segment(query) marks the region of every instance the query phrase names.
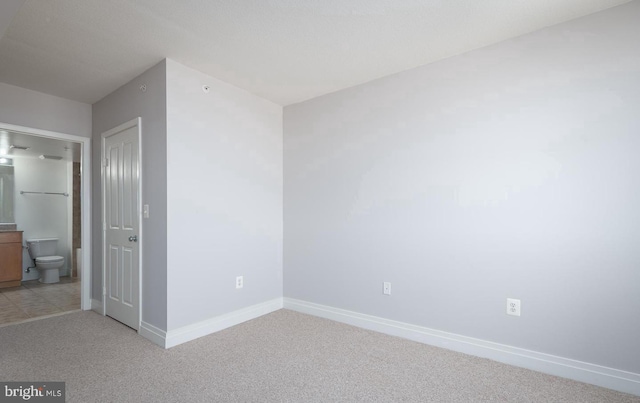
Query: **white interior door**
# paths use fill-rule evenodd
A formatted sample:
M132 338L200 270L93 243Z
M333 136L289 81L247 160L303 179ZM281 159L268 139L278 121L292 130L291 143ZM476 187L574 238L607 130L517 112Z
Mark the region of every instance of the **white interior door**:
M139 329L140 314L139 235L140 223L139 200L139 121L135 120L103 134L103 188L104 246L105 314L137 330Z

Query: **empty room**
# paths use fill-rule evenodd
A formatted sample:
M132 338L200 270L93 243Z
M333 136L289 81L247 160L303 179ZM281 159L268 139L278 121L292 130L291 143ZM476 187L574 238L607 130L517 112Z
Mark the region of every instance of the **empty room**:
M2 0L0 10L0 401L101 402L351 402L355 401L476 402L640 402L640 0L479 1L393 0L184 0Z

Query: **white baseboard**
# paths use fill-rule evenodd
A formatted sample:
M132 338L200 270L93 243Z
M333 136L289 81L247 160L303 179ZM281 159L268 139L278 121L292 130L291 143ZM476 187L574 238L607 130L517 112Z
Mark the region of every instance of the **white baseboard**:
M640 374L629 372L556 356L473 338L373 316L290 298L284 298L284 308L296 311L403 338L443 348L489 359L508 364L604 387L640 396Z
M101 300L91 299L91 310L92 310L102 315L104 315L104 308Z
M142 321L140 324L140 328L138 334L146 338L152 342L164 348L166 339L166 332L146 322Z
M283 308L283 298L278 298L251 306L216 317L166 332L142 321L141 324L139 334L158 345L165 348L170 348L178 345L225 329L236 325L259 317Z

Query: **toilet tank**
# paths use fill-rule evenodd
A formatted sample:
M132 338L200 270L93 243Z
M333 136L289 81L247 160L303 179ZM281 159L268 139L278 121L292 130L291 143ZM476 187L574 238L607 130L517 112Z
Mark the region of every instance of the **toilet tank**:
M57 254L57 238L45 238L41 239L27 239L26 241L30 256L35 259L36 258L46 256L52 256Z

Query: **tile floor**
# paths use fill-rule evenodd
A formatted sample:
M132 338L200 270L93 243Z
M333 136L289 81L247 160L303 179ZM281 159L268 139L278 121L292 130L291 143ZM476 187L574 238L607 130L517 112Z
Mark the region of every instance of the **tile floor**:
M77 278L65 277L61 277L59 283L51 284L43 284L38 282L38 280L24 281L20 287L4 288L0 289L0 325L21 321L27 319L73 310L80 309L80 280Z

